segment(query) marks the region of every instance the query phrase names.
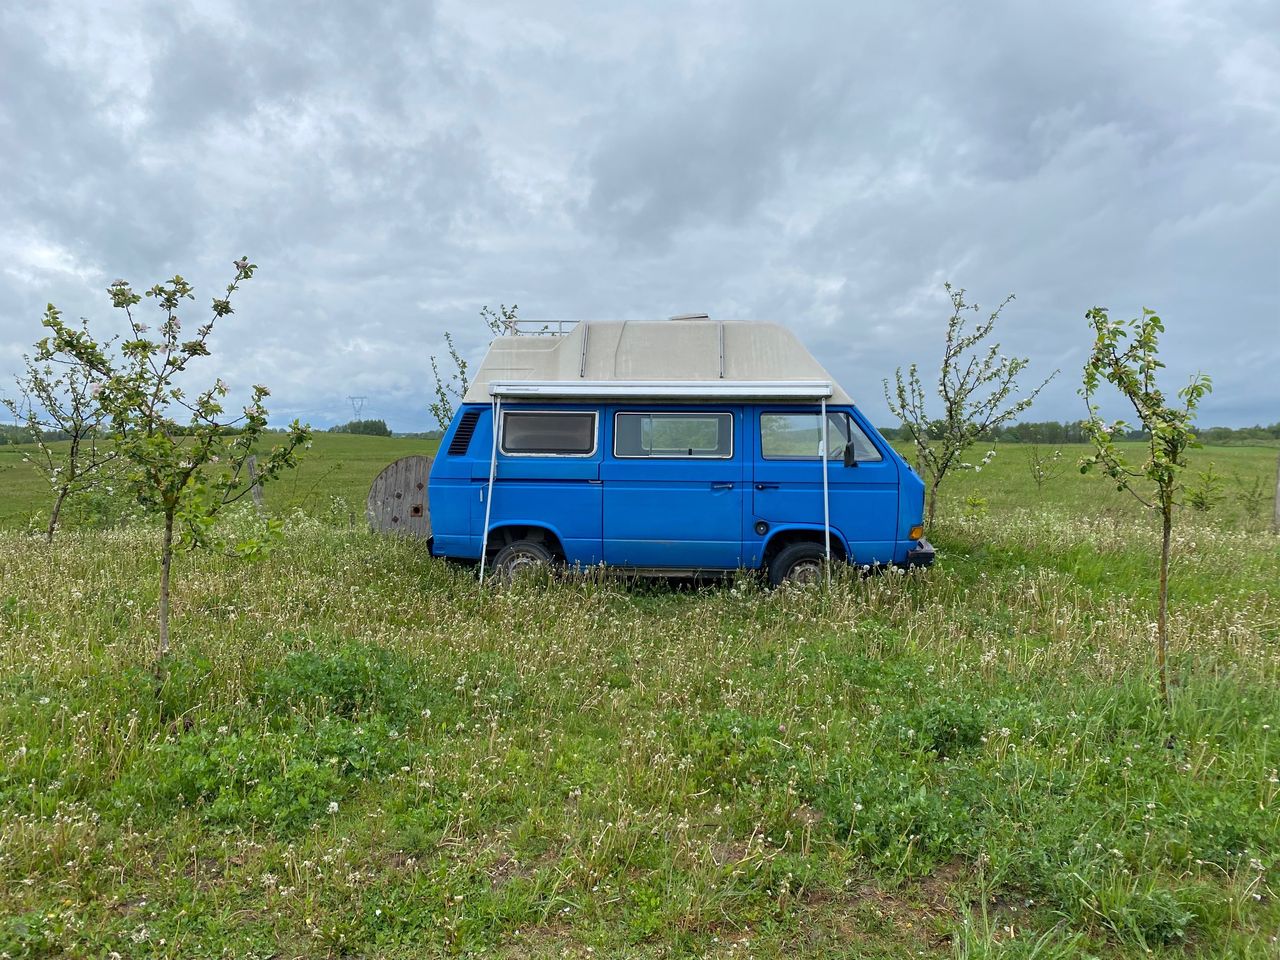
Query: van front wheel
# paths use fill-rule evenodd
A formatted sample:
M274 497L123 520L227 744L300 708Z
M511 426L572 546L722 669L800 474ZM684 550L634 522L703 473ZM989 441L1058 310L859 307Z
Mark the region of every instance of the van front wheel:
M492 565L494 577L504 582L509 582L534 570L548 570L555 560L550 550L540 542L524 539L520 539L503 546L494 557Z
M805 584L818 582L821 578L826 557L825 550L821 545L811 542L797 542L783 548L768 564L768 576L771 587L777 587L785 583Z

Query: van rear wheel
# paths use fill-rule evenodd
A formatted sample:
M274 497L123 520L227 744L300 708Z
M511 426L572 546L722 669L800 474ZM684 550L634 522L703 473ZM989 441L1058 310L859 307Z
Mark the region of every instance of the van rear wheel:
M549 570L554 561L554 556L543 543L521 538L502 547L493 558L492 567L494 576L503 582L509 583L515 579L535 571Z
M826 555L824 548L820 545L812 542L797 542L783 548L768 564L768 576L771 587L778 587L784 583L805 584L819 582L822 578Z

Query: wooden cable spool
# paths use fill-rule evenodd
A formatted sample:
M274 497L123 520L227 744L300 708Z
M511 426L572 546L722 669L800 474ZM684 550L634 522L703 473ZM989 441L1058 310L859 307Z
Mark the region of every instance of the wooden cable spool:
M366 516L372 531L414 537L425 540L432 535L428 497L428 480L433 458L429 456L414 455L401 458L384 468L371 485L366 504Z

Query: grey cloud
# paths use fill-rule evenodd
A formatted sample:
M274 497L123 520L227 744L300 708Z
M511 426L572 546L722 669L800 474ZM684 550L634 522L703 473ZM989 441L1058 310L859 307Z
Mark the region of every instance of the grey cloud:
M987 304L1013 289L1004 345L1063 373L1032 415L1074 417L1085 309L1097 302L1129 315L1150 304L1165 312L1171 376L1206 368L1218 386L1204 418L1229 423L1280 418L1280 385L1265 373L1280 363L1280 243L1280 11L1269 3L1028 6L1020 4L864 9L849 4L497 5L391 3L368 9L320 4L253 5L234 1L197 7L140 2L103 16L80 4L0 12L0 257L0 377L38 334L38 311L52 298L70 313L107 317L103 286L120 274L142 286L181 270L211 296L236 256L249 252L262 267L216 345L232 386L271 384L274 414L329 422L347 417L346 394L368 394L368 411L403 429L426 427L428 358L450 328L473 360L484 349L481 304L518 301L527 317L660 316L691 309L789 322L879 419L879 381L901 363L934 360L945 307L940 281L951 278Z

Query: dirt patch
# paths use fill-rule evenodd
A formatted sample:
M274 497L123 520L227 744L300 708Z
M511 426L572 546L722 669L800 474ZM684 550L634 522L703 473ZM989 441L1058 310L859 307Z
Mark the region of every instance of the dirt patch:
M813 827L824 819L823 814L816 809L807 805L801 805L792 812L792 816L805 827Z
M556 863L560 857L560 851L548 850L528 860L522 860L508 854L501 854L486 870L491 882L496 888L515 880L531 878L540 870Z
M214 858L196 860L194 859L186 861L183 868L183 874L198 890L206 891L225 880L225 865L222 860Z
M509 941L500 947L498 955L509 960L542 960L546 958L585 958L593 956L586 947L576 940L569 925L554 923L520 931L512 935Z
M151 901L147 898L127 898L112 903L110 908L113 913L122 916L127 916L148 905Z
M534 869L530 864L520 861L513 857L504 855L492 864L486 871L492 884L496 887L500 887L514 879L527 878L533 874Z
M750 841L736 840L713 844L709 848L713 863L718 867L734 866L747 863L754 857Z
M400 870L412 870L416 865L419 858L402 850L393 850L385 855L384 862L393 869Z
M939 866L932 874L903 889L916 889L921 897L929 903L934 912L956 914L955 910L952 906L954 889L970 876L973 867L957 859Z
M879 944L887 942L900 943L914 952L923 948L934 954L945 955L950 952L950 937L947 931L961 914L953 891L968 875L969 867L959 860L944 865L929 876L894 887L883 886L871 880L853 883L843 890L807 890L802 897L804 913L800 943L810 950L824 944L833 946L872 942Z

